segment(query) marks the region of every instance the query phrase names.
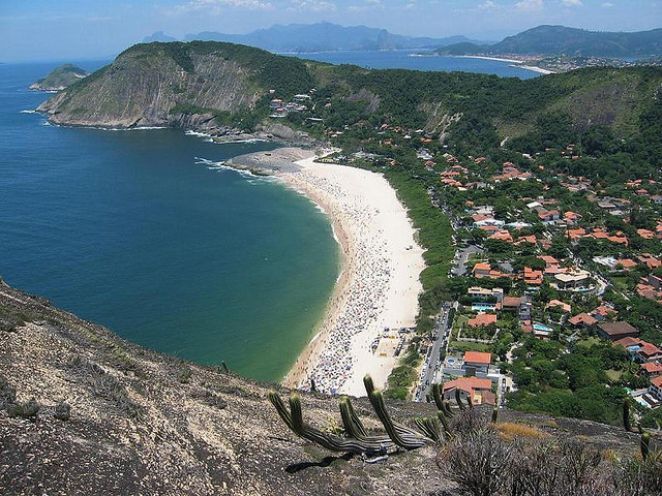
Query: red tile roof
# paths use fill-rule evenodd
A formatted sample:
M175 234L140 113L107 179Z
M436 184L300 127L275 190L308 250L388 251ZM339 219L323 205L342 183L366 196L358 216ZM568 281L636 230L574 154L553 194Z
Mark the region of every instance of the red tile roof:
M483 365L489 365L491 362L491 353L485 352L467 351L464 355L464 363L475 363Z

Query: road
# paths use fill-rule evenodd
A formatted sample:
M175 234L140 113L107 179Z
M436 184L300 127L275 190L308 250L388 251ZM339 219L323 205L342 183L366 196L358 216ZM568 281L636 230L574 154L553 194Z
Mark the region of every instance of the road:
M450 333L448 317L452 304L449 302L443 302L439 315L435 323L434 332L435 337L433 344L425 358L425 362L422 375L414 396L414 401L424 401L427 394L432 383L436 381L440 380L442 374L443 360L439 359L442 348L447 350L449 333Z
M465 248L462 248L457 251L454 259L454 263L451 272L452 276L463 276L467 273L466 268L469 257L473 254L482 253L482 249L474 245L470 245Z

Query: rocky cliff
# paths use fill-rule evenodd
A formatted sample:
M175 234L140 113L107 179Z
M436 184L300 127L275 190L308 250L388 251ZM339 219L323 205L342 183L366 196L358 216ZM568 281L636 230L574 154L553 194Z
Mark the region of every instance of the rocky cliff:
M300 439L287 429L266 399L269 388L220 370L197 366L127 343L105 329L51 306L47 301L27 295L0 283L0 495L48 494L53 495L92 494L116 495L139 494L178 495L257 495L266 494L301 495L458 495L455 484L445 477L437 464L438 448L434 446L390 456L385 462L367 464L359 457L342 456ZM637 450L638 437L618 428L578 421L545 418L505 412L501 418L537 425L540 435L562 438L581 436L582 443L610 449L610 453L629 453ZM302 399L306 420L323 429L337 428L340 423L336 399L306 394ZM387 406L398 419L432 412L428 404L392 403ZM369 428L379 425L366 402L357 401L357 410Z
M236 112L243 108L251 109L263 92L255 80L255 72L230 59L222 50L216 52L196 50L194 45L153 43L135 46L121 54L113 63L105 67L42 104L38 110L48 113L52 122L73 125L127 128L137 126L161 126L178 125L186 116L199 115L210 120L220 112Z

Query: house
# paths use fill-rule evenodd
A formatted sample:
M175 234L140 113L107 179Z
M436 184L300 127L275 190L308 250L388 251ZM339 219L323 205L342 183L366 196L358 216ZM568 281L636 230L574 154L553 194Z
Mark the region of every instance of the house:
M554 285L558 290L565 291L585 291L591 289L591 280L590 275L587 271L581 270L575 270L571 272L555 274L553 287Z
M512 236L508 230L500 230L489 236L488 239L498 240L499 241L503 241L511 245L514 241L512 237Z
M496 325L497 319L496 314L479 313L476 317L469 319L467 323L468 326L473 328L486 327L493 325Z
M549 302L545 307L545 309L553 308L554 309L561 311L562 313L566 313L566 314L571 312L571 305L559 300L555 299L550 301Z
M653 239L656 237L656 233L650 230L646 229L637 229L637 234L641 237L648 240Z
M651 379L651 384L649 388L649 394L654 397L658 401L662 401L662 376L657 376L652 378Z
M633 260L628 258L624 258L622 259L618 259L616 260L615 269L619 269L624 271L628 271L633 269L637 267L638 263Z
M538 218L543 222L551 222L557 220L559 220L560 216L560 212L557 210L540 210L538 213Z
M443 388L443 397L448 400L454 399L456 390L459 390L459 396L466 401L471 398L472 404L477 405L485 404L490 405L496 405L496 396L492 391L492 383L490 379L471 377L462 377L457 379L444 383Z
M467 373L467 376L475 376L477 371L478 372L487 374L492 357L490 353L485 352L467 351L464 355L464 363L463 367Z
M601 321L607 320L611 316L615 316L619 312L610 306L604 305L600 305L590 312L590 313L596 320Z
M522 297L507 296L503 298L502 305L502 310L507 311L518 312L519 308L523 301Z
M543 281L543 272L541 271L535 270L529 267L524 267L523 276L524 281L527 286L538 286L542 285Z
M641 365L641 369L643 374L649 377L653 377L662 375L662 363L656 362L647 362L642 364Z
M491 267L489 263L479 262L474 266L472 271L475 278L479 279L485 277L489 277L490 275Z
M586 328L594 326L598 322L594 317L587 313L581 313L577 315L572 317L568 321L569 324L574 327L579 327Z
M627 350L630 355L631 359L639 363L654 363L662 360L662 349L650 343L640 339L631 337L626 337L613 342L614 346L622 346Z
M619 321L615 322L603 322L597 325L597 330L598 334L605 339L608 339L614 341L627 337L636 337L639 335L639 331L635 327L624 321Z
M503 288L496 288L490 289L479 287L470 287L467 291L468 296L475 300L485 301L494 299L497 302L501 302L503 298Z
M563 214L564 220L565 221L567 225L574 225L583 218L580 214L570 211L568 211Z

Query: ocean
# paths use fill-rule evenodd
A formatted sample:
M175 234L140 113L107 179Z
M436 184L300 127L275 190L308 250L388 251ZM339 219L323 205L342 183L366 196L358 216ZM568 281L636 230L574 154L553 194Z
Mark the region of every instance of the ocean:
M60 64L0 64L0 277L17 288L46 297L56 305L104 325L133 342L198 363L216 365L224 360L232 370L258 380L279 381L313 334L338 276L339 251L327 218L309 200L271 180L252 177L222 167L218 163L241 154L274 148L266 143L216 145L177 130L164 129L117 131L50 126L44 117L31 111L50 95L27 91L27 86ZM376 67L408 61L421 69L431 70L443 57L407 57L402 54L372 53L372 65ZM339 54L316 54L322 59L371 65L367 53ZM496 63L500 75L511 75L507 64L455 58L471 62L489 72ZM107 62L75 62L90 71Z

